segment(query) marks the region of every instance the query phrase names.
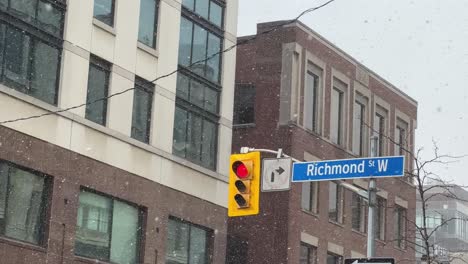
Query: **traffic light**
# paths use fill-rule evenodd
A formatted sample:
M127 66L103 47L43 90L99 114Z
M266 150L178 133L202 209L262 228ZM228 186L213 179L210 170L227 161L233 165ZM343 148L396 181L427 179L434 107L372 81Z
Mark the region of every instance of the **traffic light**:
M239 216L254 215L259 213L260 176L260 152L251 152L244 154L235 154L231 155L230 160L229 190L228 205L228 217Z

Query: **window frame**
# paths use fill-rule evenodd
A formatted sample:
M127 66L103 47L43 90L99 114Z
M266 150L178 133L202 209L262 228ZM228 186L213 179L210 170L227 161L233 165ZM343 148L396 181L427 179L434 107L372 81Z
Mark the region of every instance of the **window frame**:
M52 177L37 170L25 167L4 159L0 159L0 164L4 164L11 168L11 167L17 169L31 173L38 177L43 178L44 183L41 200L40 211L39 215L42 221L43 222L39 221L39 229L38 242L37 244L27 241L11 237L5 235L4 226L0 226L0 237L5 238L24 243L45 248L48 246L48 237L50 225L49 221L51 217L51 213L52 193L54 188L53 179ZM10 193L7 185L7 192L5 198L5 216L6 216L8 205L8 197ZM10 174L7 180L9 183Z
M192 29L190 48L190 65L184 66L178 62L178 74L182 74L189 78L206 86L205 89L210 89L216 93L216 98L217 108L215 113L209 111L200 107L189 101L190 98L186 99L182 98L177 91L176 96L176 108L186 112L186 119L182 121L186 124L185 140L185 144L187 143L189 122L189 115L195 115L201 118L202 126L205 121L213 123L214 127L213 136L213 154L213 160L208 161L211 164L205 164L201 155L194 157L188 157L187 146L182 153L178 150L174 152L174 142L173 145L173 153L189 161L211 170L216 171L218 166L218 151L220 108L220 104L222 89L223 58L224 36L223 28L219 27L182 5L181 18L185 19L192 24ZM210 33L220 39L218 73L217 80L210 80L206 75L206 70L201 75L190 68L193 63L193 54L194 34L195 26L199 27L207 32L205 53L208 54ZM214 1L219 5L223 7L222 12L224 21L224 9L226 3ZM200 143L199 150L200 154L203 150ZM174 138L176 126L174 126L174 131L173 136ZM200 131L203 133L203 126ZM180 52L180 43L179 45L179 54ZM205 60L205 69L207 62ZM202 134L200 137L202 143Z
M92 122L103 126L107 126L109 107L108 102L108 98L102 100L104 105L103 110L104 110L103 117L103 122L102 124L88 118L87 112L88 106L94 105L93 103L89 103L88 100L89 82L91 67L98 69L104 72L106 79L104 85L104 93L107 95L104 97L108 97L109 95L111 81L112 65L111 63L95 55L91 54L89 62L87 86L86 102L87 104L85 108L85 119L86 119Z
M205 259L207 264L208 264L212 263L214 251L214 241L215 235L213 230L205 226L204 226L185 220L184 219L173 215L169 215L168 222L167 234L166 239L170 238L169 237L169 221L174 221L180 224L185 224L189 227L188 234L188 239L187 244L190 245L191 235L191 228L194 227L202 230L206 232L206 238ZM187 247L187 248L188 263L192 263L190 261L190 247ZM167 253L166 251L165 260L166 262L167 260ZM167 240L166 243L167 245Z
M255 109L256 103L255 105L256 95L256 89L254 85L250 83L235 83L234 105L233 126L239 127L248 126L255 126ZM249 102L241 104L238 100L239 100L241 96L246 95L239 90L249 90L251 93L247 95L252 97L252 102ZM247 108L250 104L252 105L251 118L251 122L240 122L246 120L245 115L239 115L239 112L244 113Z
M355 95L353 107L353 125L352 129L353 133L352 141L353 139L352 148L352 152L362 157L369 155L368 154L368 147L369 143L368 136L368 131L367 127L368 119L368 109L369 109L368 105L369 100L366 96L362 95L358 92L356 92ZM355 113L356 109L355 109L358 104L361 108L360 110L361 119L359 122L360 133L359 138L360 142L359 143L359 152L355 150L356 144L355 139L357 138L354 133L356 133L355 121L356 119Z
M225 16L226 4L225 0L207 0L208 2L208 16L209 17L205 18L200 14L196 13L195 9L197 0L194 0L194 7L192 11L190 8L185 6L182 0L181 7L182 13L186 13L191 15L192 16L196 19L203 23L207 26L212 28L216 28L220 29L224 28L225 24ZM221 22L219 26L217 25L208 18L210 18L211 10L211 2L213 2L221 7Z
M300 254L299 261L303 261L302 260L302 255L301 257L302 252L302 248L306 248L307 250L307 263L305 264L317 264L317 247L309 244L305 242L301 241L300 244ZM303 262L299 262L301 263Z
M406 219L407 213L407 209L403 207L396 204L395 205L394 213L395 217L394 234L395 246L400 249L406 249L407 227L407 223Z
M301 199L301 207L302 211L313 214L318 215L319 213L319 202L320 196L319 194L320 186L318 181L314 181L310 182L303 182L302 184ZM309 196L307 200L308 202L308 208L305 208L303 203L304 195L304 186L308 186L309 190Z
M39 6L39 2L45 2L60 10L62 15L59 22L60 30L55 34L37 25L37 21L25 21L11 6L11 0L9 0L6 6L0 7L0 24L4 25L5 29L5 35L8 28L22 32L30 38L30 42L28 48L30 55L28 62L26 75L28 84L27 87L10 79L5 76L5 47L0 51L2 54L2 59L0 67L0 83L11 89L15 90L21 93L34 98L50 105L57 106L60 89L61 71L62 66L63 36L65 24L65 17L67 10L67 5L64 0L50 1L52 0L37 0L36 5L34 9L37 17ZM35 48L38 42L58 50L55 76L54 91L52 102L48 102L41 98L30 93L33 74L32 70L34 59L33 57ZM2 37L6 40L6 35Z
M155 89L155 84L140 77L135 77L135 91L138 90L142 90L150 94L150 98L148 107L147 112L147 116L146 118L147 122L146 135L144 140L142 141L134 137L133 132L134 127L133 122L134 122L133 118L133 114L135 110L134 105L132 107L132 114L131 133L131 137L144 143L145 143L149 144L151 139L151 134L152 130L151 127L153 119L153 109ZM135 103L135 92L133 98L133 103Z
M347 94L349 87L347 83L341 80L334 76L332 82L330 93L330 126L329 137L331 142L345 149L347 142L347 121ZM338 107L337 111L338 115L338 120L334 120L332 113L334 108L333 101L333 94L335 91L338 92ZM336 143L334 140L334 133L333 129L334 125L337 125L336 138L337 136Z
M159 23L160 13L159 15L160 7L160 1L162 0L155 0L155 6L154 21L153 40L152 38L153 44L154 45L148 45L140 40L138 35L137 40L139 44L140 42L141 44L151 48L152 49L157 50L157 36ZM140 8L139 19L141 16L141 2L144 0L140 0ZM140 25L140 20L139 20L138 34L139 35Z
M114 202L117 201L121 203L126 204L135 208L138 212L138 223L136 245L136 254L135 258L138 262L142 261L144 254L144 244L146 229L145 225L147 212L146 208L142 207L135 203L118 197L110 194L104 193L100 191L83 186L80 186L79 194L81 194L82 192L86 192L94 194L111 200L111 221L109 224L109 255L107 260L80 255L75 253L75 246L73 252L74 256L81 258L97 260L101 261L110 262L110 259L112 247L112 228L114 220ZM77 196L78 200L77 202L78 206L76 211L78 217L78 210L80 205L79 200L79 195ZM76 221L79 219L76 216ZM75 221L75 226L77 224Z
M385 241L386 237L386 209L387 201L384 197L377 196L376 218L375 222L376 228L375 233L376 231L376 239L380 240L381 241Z
M367 221L366 217L368 212L366 210L368 206L364 198L354 192L352 192L351 218L351 226L352 230L362 233L367 233L367 229L366 227ZM358 223L359 225L356 229L354 219L355 221L355 214L354 216L355 211L353 210L357 209L358 211Z
M111 24L107 24L107 23L99 19L94 16L94 11L96 0L93 0L93 19L95 19L101 23L102 23L112 28L115 28L115 18L116 14L115 10L116 6L116 1L118 0L109 0L112 1L111 8Z
M374 121L372 126L373 130L373 135L378 137L378 143L376 151L376 156L380 156L378 157L385 156L388 152L388 147L386 137L390 135L388 135L389 127L389 111L385 108L377 104L375 107L374 116L373 114ZM376 125L376 119L379 118L379 123L378 121L379 127L378 131L377 132Z
M331 256L335 258L335 264L336 264L338 260L338 264L343 264L343 256L337 254L329 251L327 251L327 264L328 264L328 257Z
M336 186L336 192L335 196L336 202L335 200L336 214L336 218L331 218L330 213L330 206L328 209L328 220L333 223L342 224L343 224L343 218L344 198L344 190L342 186L333 181L330 181L328 185L329 185L328 192L329 192L328 197L328 205L330 205L330 192L331 184L337 185Z
M303 125L306 130L311 131L315 133L320 134L321 128L321 109L322 83L323 70L311 62L309 61L305 72L305 76L304 80L305 84L304 87L303 114L304 118ZM309 97L305 95L308 94L311 93L312 97L312 109L310 110L310 102ZM313 87L309 85L309 81L311 77L313 80ZM305 113L309 113L309 112L304 109L309 109L311 116ZM311 127L308 126L310 122Z

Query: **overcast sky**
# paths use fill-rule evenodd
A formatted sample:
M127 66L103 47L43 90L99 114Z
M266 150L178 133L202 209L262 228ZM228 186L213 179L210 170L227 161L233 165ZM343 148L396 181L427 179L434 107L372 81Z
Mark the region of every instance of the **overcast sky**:
M468 154L468 15L468 0L337 0L324 8L303 17L301 21L418 101L418 128L416 134L416 147L424 147L426 152L425 157L430 157L432 146L432 140L436 140L441 154L461 155ZM305 9L319 5L326 1L306 0L240 0L238 36L256 33L256 23L294 18ZM456 163L435 168L445 178L451 178L460 184L468 185L468 157Z

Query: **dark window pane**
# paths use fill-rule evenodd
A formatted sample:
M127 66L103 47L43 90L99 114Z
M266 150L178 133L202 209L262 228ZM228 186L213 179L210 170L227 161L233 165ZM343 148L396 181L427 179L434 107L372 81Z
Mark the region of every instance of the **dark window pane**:
M316 131L317 125L317 98L318 80L318 76L308 71L306 77L306 82L304 100L304 117L305 119L304 124L305 128L312 131Z
M201 16L207 19L208 19L209 4L209 0L196 0L195 5L195 12Z
M203 28L197 25L194 25L194 33L192 53L192 64L196 63L195 65L191 66L192 71L198 74L203 76L205 72L205 65L206 65L205 61L207 57L206 55L207 43L207 31Z
M154 48L155 46L156 23L157 11L156 9L157 5L155 0L141 0L140 5L139 31L138 36L138 40L143 43L149 46Z
M166 254L166 263L189 263L189 257L188 253L189 245L189 225L170 219L168 226L168 244L167 242L168 248Z
M112 216L112 201L105 197L93 193L85 192L81 192L79 198L79 206L77 218L77 225L75 243L75 254L88 257L104 260L109 260L110 248L110 232Z
M191 53L192 39L193 23L186 19L187 18L182 17L181 20L180 36L179 45L179 56L178 60L181 65L187 66L191 64Z
M234 107L234 124L251 124L255 123L255 87L251 85L245 84L236 84L235 90Z
M206 264L207 263L206 256L207 240L207 236L206 231L203 230L192 226L190 229L190 252L189 256L190 260L190 263L202 264Z
M143 88L137 86L137 87L134 91L133 109L132 118L132 122L131 137L140 141L148 143L149 141L149 135L151 120L151 114L153 97L153 93Z
M222 27L222 15L223 17L222 10L223 10L222 7L217 4L213 2L211 2L210 5L210 15L209 20L216 25L220 27Z
M176 106L175 111L174 127L173 150L174 154L181 157L186 157L187 137L186 139L187 131L187 127L188 115L187 111L182 109Z
M40 27L47 31L56 35L60 35L62 27L63 15L63 11L55 7L49 3L40 1L39 4L37 17Z
M201 83L192 79L190 83L190 102L202 108L204 107L204 94L205 86Z
M194 7L194 0L183 0L182 4L183 4L184 7L188 8L188 9L193 11Z
M35 10L37 2L37 0L14 0L10 1L10 7L14 10L15 14L18 14L23 20L27 21L31 21L34 19L35 15Z
M95 101L106 97L108 93L108 85L109 73L105 70L93 64L90 64L89 75L88 79L87 102L94 102L87 105L86 108L86 117L87 119L102 125L105 125L106 121L107 103L107 99L103 100Z
M42 218L43 203L44 179L29 172L0 163L0 226L3 231L5 236L20 240L38 244L41 242L41 226L45 224L45 219Z
M187 155L188 159L196 163L200 163L201 146L202 124L202 118L199 116L194 114L190 114L189 117L189 121L187 133L188 146L187 147Z
M216 151L217 129L217 124L206 120L204 120L203 128L202 141L202 148L201 159L203 167L211 168L215 168L216 156Z
M218 102L219 92L213 89L206 86L205 89L205 107L204 105L205 110L209 111L213 113L218 113Z
M32 71L31 82L31 88L30 93L31 95L44 101L51 104L56 104L57 79L59 63L59 50L50 46L40 42L36 42L33 57ZM48 67L44 67L45 64Z
M189 100L189 86L190 78L185 75L181 73L178 73L177 76L177 97L187 100Z
M218 55L214 55L219 53L221 48L221 42L220 38L210 33L208 37L208 52L207 57L209 58L207 62L206 73L206 77L210 80L217 83L219 82L220 68L220 56ZM213 56L215 57L210 57Z
M306 182L302 183L301 204L301 207L302 209L307 211L311 211L311 198L310 200L311 194L311 183L309 182Z
M30 54L30 50L31 42L30 37L22 32L12 28L8 26L7 31L6 39L7 43L5 49L5 76L11 81L15 83L13 85L20 89L23 93L27 91L25 90L28 86L28 70Z
M336 221L338 220L338 213L337 200L338 188L336 183L330 182L329 185L329 219Z
M117 201L114 201L113 207L112 228L111 252L110 259L113 263L122 263L129 264L138 262L138 249L139 219L139 214L138 209L125 203Z
M114 0L94 0L94 17L104 23L108 25L113 26L114 20Z

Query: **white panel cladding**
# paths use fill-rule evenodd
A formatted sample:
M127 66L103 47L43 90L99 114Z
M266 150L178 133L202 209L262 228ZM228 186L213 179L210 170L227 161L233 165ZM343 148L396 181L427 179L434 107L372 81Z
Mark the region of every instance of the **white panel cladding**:
M87 90L82 87L87 87L88 81L89 57L86 59L74 53L64 49L62 56L62 71L60 83L58 104L63 108L66 108L81 104L86 101ZM85 108L82 107L71 110L71 112L83 117L85 116Z

